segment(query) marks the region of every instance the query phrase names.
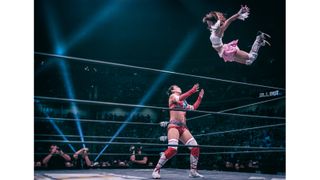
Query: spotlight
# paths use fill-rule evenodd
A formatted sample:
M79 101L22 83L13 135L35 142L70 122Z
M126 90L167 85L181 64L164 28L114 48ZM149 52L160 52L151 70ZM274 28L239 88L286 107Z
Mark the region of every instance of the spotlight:
M45 111L44 113L45 115L48 120L58 134L61 135L62 139L67 142L69 141L58 126L56 124ZM44 108L43 107L39 100L36 100L35 102L37 107L40 109ZM68 143L67 145L70 147L73 152L76 152L75 148L70 144Z

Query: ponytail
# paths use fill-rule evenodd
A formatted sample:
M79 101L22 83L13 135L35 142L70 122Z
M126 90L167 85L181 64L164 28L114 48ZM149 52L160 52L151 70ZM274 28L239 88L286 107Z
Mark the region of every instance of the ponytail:
M171 85L168 89L166 93L169 97L172 93L173 87L177 85Z

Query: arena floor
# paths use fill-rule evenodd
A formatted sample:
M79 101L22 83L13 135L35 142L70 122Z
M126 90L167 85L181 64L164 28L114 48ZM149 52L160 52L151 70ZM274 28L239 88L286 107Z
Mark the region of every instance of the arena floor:
M52 170L48 171L40 170L36 170L34 174L34 179L37 180L130 180L151 179L152 169L90 169L88 170ZM284 180L286 175L271 175L267 174L247 173L232 172L205 170L199 170L199 174L200 173L206 177L200 179L217 180ZM174 180L181 180L190 179L188 176L188 170L184 169L174 169L169 168L165 169L161 169L161 179Z

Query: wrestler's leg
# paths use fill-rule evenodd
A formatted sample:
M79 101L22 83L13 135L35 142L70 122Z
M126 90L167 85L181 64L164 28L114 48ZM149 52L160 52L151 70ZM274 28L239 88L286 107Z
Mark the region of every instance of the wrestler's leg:
M235 57L234 60L235 61L242 64L246 64L247 60L249 59L249 55L248 53L244 51L239 49L236 53L234 57Z
M172 145L178 145L179 133L179 131L175 128L170 128L168 131L168 148L161 156L152 174L152 177L156 179L159 178L160 178L160 168L171 158L177 153L177 146L169 146Z
M244 51L239 49L237 45L238 44L238 40L235 40L227 44L223 45L222 49L223 53L222 54L222 58L223 58L225 62L234 62L234 61L242 64L246 64L246 62L249 58L249 54L248 53Z
M189 176L192 177L204 177L198 173L197 170L197 166L200 152L200 148L196 145L198 145L196 141L187 128L181 136L180 139L185 145L191 145L194 147L188 147L190 150L190 172Z
M199 147L187 147L191 150L190 159L190 168L193 169L197 169L197 165L200 151ZM187 128L181 136L180 139L185 145L191 145L195 146L198 145L196 141L193 137L188 129Z
M265 39L268 38L272 37L271 36L267 34L260 31L259 31L249 53L248 52L249 57L246 61L247 66L248 65L251 65L256 59L258 55L258 52L261 46L265 46L266 44L270 46L271 46L269 42Z

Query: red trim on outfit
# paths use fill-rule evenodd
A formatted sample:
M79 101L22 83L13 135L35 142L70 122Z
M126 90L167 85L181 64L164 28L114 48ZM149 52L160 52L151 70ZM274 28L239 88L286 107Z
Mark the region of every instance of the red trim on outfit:
M183 126L177 126L173 125L175 126L171 126L167 128L168 132L170 128L174 128L178 130L179 132L180 137L184 132L184 131L188 130L188 128Z

